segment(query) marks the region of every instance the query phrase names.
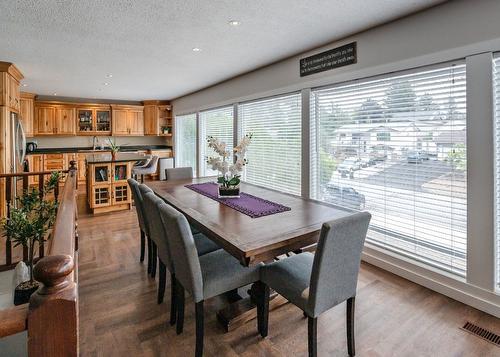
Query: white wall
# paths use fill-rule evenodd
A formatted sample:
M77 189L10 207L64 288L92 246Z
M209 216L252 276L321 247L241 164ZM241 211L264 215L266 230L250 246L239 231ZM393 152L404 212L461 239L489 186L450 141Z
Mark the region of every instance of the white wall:
M446 3L422 12L330 44L319 49L296 56L189 95L176 99L172 102L175 113L182 114L245 100L343 81L460 58L485 51L500 50L500 26L498 22L500 11L500 0L460 0ZM359 63L301 78L299 74L299 59L303 57L342 45L357 40Z

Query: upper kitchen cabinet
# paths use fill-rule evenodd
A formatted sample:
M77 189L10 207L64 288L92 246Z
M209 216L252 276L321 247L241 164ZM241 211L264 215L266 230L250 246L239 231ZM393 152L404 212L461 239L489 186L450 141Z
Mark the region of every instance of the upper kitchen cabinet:
M20 118L22 122L26 137L34 137L34 101L35 95L31 93L21 92L20 107Z
M113 117L112 124L112 135L117 136L144 136L144 106L122 105L112 105L112 113Z
M36 102L34 111L35 115L34 122L34 134L40 136L50 135L52 136L56 135L61 136L71 136L76 134L75 121L76 123L76 113L75 108L70 105L57 104L40 102Z
M172 108L169 103L164 101L151 100L149 101L144 101L144 135L165 136L172 136L173 131Z
M104 135L109 136L111 133L111 110L109 105L103 105L99 106L77 107L77 135Z
M11 63L7 62L0 62L0 106L8 107L10 111L19 113L21 104L20 87L20 81L24 78L23 76L16 66Z

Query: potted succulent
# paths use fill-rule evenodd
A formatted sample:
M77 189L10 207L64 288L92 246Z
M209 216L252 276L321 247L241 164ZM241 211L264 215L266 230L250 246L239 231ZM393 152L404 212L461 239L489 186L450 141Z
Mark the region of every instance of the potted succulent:
M108 141L109 147L111 151L112 160L115 161L116 157L116 155L119 151L120 150L120 146L117 145L116 140L115 138L108 138Z
M208 136L207 139L209 148L212 148L220 157L209 157L207 162L213 170L217 170L219 174L217 181L219 185L218 194L219 198L240 198L240 177L244 167L248 162L245 156L251 141L252 135L251 133L244 136L239 143L233 150L235 157L234 163L230 165L228 161L232 153L226 148L226 144L217 139L212 136Z
M37 290L39 284L33 279L33 266L34 260L35 244L41 245L46 239L49 230L52 226L55 220L57 207L57 202L45 198L47 194L51 193L58 184L60 177L59 172L54 172L44 186L44 190L42 196L37 189L27 190L16 200L16 205L10 209L10 216L3 221L4 236L9 237L15 246L22 246L28 250L28 256L29 280L22 282L16 286L14 294L14 304L19 305L28 302L31 294Z

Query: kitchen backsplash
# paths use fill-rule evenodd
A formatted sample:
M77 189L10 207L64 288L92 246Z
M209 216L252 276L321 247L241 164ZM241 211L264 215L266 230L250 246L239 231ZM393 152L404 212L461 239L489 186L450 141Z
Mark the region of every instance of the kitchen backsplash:
M93 143L93 136L75 136L71 137L45 137L27 138L27 142L36 141L39 149L46 148L55 148L78 147L91 147ZM168 145L170 144L165 138L152 136L143 136L139 137L114 137L119 146L135 145ZM107 139L110 137L98 136L98 140L107 146Z

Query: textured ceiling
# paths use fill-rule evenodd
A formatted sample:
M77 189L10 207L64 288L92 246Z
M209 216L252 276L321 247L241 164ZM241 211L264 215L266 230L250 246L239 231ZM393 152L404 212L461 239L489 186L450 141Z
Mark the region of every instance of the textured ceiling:
M25 75L26 91L47 95L57 94L72 97L101 98L131 100L152 99L171 99L200 89L237 75L354 33L442 2L442 0L204 0L75 0L71 1L37 0L0 0L0 60L14 62ZM241 22L241 26L233 27L227 23L233 19ZM199 47L203 51L193 52L193 47ZM111 73L114 77L107 79L106 75Z

